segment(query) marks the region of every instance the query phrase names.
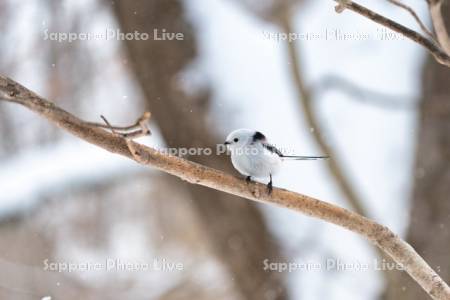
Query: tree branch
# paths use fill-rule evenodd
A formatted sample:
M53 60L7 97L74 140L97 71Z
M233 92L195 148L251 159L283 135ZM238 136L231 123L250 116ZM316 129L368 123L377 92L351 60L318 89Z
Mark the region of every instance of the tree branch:
M410 7L411 6L406 5L400 1L396 0L386 0L389 2L396 6L397 6L405 10L410 13L410 14L416 21L424 33L426 33L433 42L436 42L433 33L429 31L422 21L420 19L416 12Z
M101 117L106 124L97 123L93 122L86 122L87 125L95 127L109 129L113 133L123 138L132 139L151 134L150 130L148 129L146 125L150 119L151 113L146 111L133 125L127 126L112 126L103 115Z
M300 212L306 215L340 226L363 236L376 245L403 267L410 275L433 299L446 300L450 299L450 288L439 276L415 251L410 245L401 239L386 227L355 213L331 204L307 196L275 187L271 195L267 195L265 185L257 183L248 184L243 180L225 173L178 157L167 155L149 147L130 141L131 148L135 150L131 153L125 139L100 128L92 126L22 86L9 78L0 76L0 99L11 102L20 104L37 113L63 129L88 142L111 152L124 156L178 177L193 184L197 184L258 202L273 204Z
M442 13L442 8L443 0L436 0L434 1L428 1L430 14L435 32L437 37L438 41L443 49L448 53L450 53L450 38L448 33L446 27Z
M338 14L342 12L346 9L353 11L375 22L396 32L401 34L407 38L417 43L427 49L440 64L450 67L450 58L449 54L444 51L441 47L431 40L425 37L417 32L402 25L373 11L350 0L333 0L338 3L335 9Z

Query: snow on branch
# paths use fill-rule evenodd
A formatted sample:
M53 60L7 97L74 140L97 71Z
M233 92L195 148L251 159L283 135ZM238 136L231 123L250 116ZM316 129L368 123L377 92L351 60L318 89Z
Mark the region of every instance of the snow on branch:
M324 221L340 226L364 237L377 246L402 267L433 299L446 300L450 299L450 288L439 276L416 252L411 246L395 234L388 228L358 214L326 202L283 189L274 188L272 194L267 194L265 185L257 183L248 184L242 179L232 176L221 171L174 156L168 155L149 147L134 142L116 131L125 128L113 127L108 123L106 127L101 124L85 122L38 95L16 82L0 75L0 100L20 104L50 121L61 128L90 143L109 151L126 157L144 165L155 168L178 177L183 180L255 201L287 208ZM148 119L149 114L145 114L131 129L141 128L141 134L149 134L148 130L144 128L142 122ZM115 130L111 134L107 129Z

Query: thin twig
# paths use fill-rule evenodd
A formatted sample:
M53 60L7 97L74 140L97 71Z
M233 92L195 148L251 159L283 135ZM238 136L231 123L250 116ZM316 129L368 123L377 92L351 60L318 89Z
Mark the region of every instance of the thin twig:
M426 49L432 54L436 61L450 68L450 56L437 44L431 40L425 37L419 33L400 24L373 11L350 0L332 0L338 3L335 8L336 12L340 13L347 9L357 13L375 22L400 34L424 47Z
M127 126L112 126L102 114L101 117L105 123L105 124L93 122L85 122L89 126L100 128L108 129L115 134L120 136L124 138L137 138L142 136L151 135L151 131L148 129L147 124L150 120L151 114L150 112L145 112L133 125Z
M88 123L90 126L110 129L112 133L125 139L136 139L140 137L153 134L148 128L146 124L150 119L151 115L150 112L145 112L136 122L136 124L131 126L127 126L127 128L135 128L139 125L139 129L132 130L121 132L117 132L117 128L126 128L122 127L112 126L104 116L100 116L106 124L106 128L104 125L97 123Z
M347 229L363 236L377 246L402 266L405 270L433 299L444 300L450 299L450 288L442 279L417 253L411 246L386 227L358 214L314 198L282 189L274 188L272 194L266 194L266 185L258 183L248 183L244 180L225 173L175 156L171 156L151 148L117 136L103 129L87 125L84 121L71 114L12 80L6 77L0 76L0 99L25 106L63 129L88 142L114 153L133 159L137 156L142 157L141 163L178 177L193 184L197 184L258 202L273 204L300 212L306 215L326 221ZM135 153L130 153L127 141L132 145Z
M126 140L126 143L129 150L132 155L134 160L142 164L145 164L145 161L143 161L141 156L139 156L137 151L132 142L132 137L126 133L117 133L114 128L109 122L102 114L101 117L106 124L108 129L110 129L113 134L117 137L120 137ZM141 134L144 135L150 134L150 130L145 127L142 126L144 126L142 121L140 122L138 121L141 127ZM150 119L151 113L147 112L138 120L143 120L147 121Z
M133 145L132 139L137 138L142 136L151 135L151 131L147 128L146 123L150 120L151 114L150 112L145 112L142 117L137 120L136 124L140 125L140 130L136 130L131 132L125 133L117 133L114 128L118 128L112 126L106 118L102 114L101 117L106 124L108 129L116 136L125 139L128 148L133 157L134 160L142 164L145 164L145 161L143 161L141 156L139 156L137 151ZM101 127L100 125L96 127Z
M426 33L429 37L432 40L436 43L437 43L436 39L433 33L429 30L427 28L424 24L420 19L416 12L409 6L405 4L398 0L386 0L393 4L409 12L416 21L424 33Z
M111 125L107 119L102 114L101 116L100 116L102 119L106 124L106 128L110 130L114 135L119 136L120 136L115 130L113 126L111 126ZM90 125L103 128L105 127L99 125L102 125L100 124L97 125L97 123L91 123Z

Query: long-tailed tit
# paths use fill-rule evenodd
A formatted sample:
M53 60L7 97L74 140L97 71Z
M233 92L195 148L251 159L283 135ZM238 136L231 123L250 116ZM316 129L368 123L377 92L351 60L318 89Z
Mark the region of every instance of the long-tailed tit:
M224 144L227 146L231 153L231 160L234 167L236 169L242 174L246 176L246 181L250 182L252 177L261 178L271 178L267 186L269 194L272 192L272 176L278 171L282 161L287 160L310 160L327 159L329 156L291 156L285 155L273 145L269 144L266 138L261 132L248 129L239 129L232 132L228 135Z

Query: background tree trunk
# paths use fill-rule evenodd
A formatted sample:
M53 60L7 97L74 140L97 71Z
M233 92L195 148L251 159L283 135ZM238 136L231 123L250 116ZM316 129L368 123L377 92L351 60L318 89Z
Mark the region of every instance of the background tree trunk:
M414 185L410 226L407 239L424 259L448 282L450 281L450 137L450 72L449 68L439 65L430 55L423 67L423 91L420 109L420 114L416 160ZM402 271L391 275L391 281L389 282L386 299L401 300L428 299L427 295ZM446 21L450 16L448 6L444 8ZM450 29L450 25L447 21L447 28Z
M222 143L225 138L210 130L217 126L208 126L208 108L209 98L206 92L199 96L188 96L179 88L180 72L196 57L196 43L194 34L180 2L176 0L115 1L113 6L123 32L138 32L150 34L150 39L146 41L132 40L125 42L133 69L140 84L147 101L146 105L156 121L168 147L215 147L217 143ZM279 252L277 245L269 231L261 214L256 205L247 201L234 201L232 196L195 185L185 184L193 198L192 203L206 230L212 249L227 268L238 292L246 299L287 299L286 290L278 272L263 272L263 259L277 259ZM230 164L226 156L211 155L190 157L200 163L221 169L231 171ZM172 33L183 33L184 41L154 41L151 37L155 28L161 33L163 29Z

